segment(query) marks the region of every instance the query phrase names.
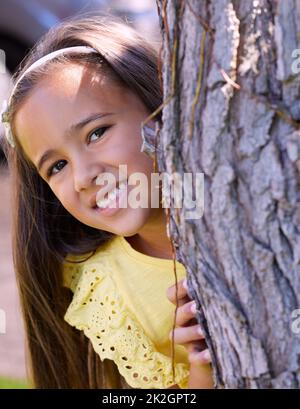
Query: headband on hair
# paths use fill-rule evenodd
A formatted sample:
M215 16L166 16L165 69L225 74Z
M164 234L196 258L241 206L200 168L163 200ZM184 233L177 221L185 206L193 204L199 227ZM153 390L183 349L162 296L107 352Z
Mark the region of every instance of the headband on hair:
M15 91L20 81L30 72L56 57L65 53L98 53L97 50L87 46L75 46L73 47L69 47L57 50L46 55L36 61L30 66L27 69L20 77L13 87L12 91L8 100L4 100L3 103L1 113L1 122L3 123L5 130L5 136L10 145L14 148L15 144L10 124L9 119L9 110L11 101Z

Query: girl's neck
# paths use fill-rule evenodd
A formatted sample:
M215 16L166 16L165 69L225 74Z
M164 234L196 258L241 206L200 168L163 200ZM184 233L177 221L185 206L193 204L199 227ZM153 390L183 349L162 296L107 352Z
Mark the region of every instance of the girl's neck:
M167 235L166 226L166 217L163 210L160 214L158 218L156 218L154 222L148 223L136 234L125 238L132 247L137 251L146 255L161 258L168 259L172 259L172 248L171 243Z

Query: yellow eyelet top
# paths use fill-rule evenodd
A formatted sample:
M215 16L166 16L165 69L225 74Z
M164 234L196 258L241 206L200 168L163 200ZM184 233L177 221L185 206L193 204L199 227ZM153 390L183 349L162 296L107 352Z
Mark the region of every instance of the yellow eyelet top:
M172 364L172 342L169 338L169 334L172 329L175 315L175 305L168 300L166 294L167 288L176 283L173 268L173 260L158 258L142 254L134 249L123 236L115 236L98 248L95 254L86 261L79 263L64 262L63 271L64 286L70 288L74 295L64 317L69 324L84 332L91 341L95 351L99 355L101 360L110 359L115 362L120 373L132 388L159 389L168 388L175 384L182 388L188 388L189 365L188 354L184 346L174 343L175 357L174 361L175 371L175 379L173 379ZM176 268L178 282L186 276L186 271L183 265L176 260ZM77 261L84 259L83 255L76 255L68 254L66 259Z

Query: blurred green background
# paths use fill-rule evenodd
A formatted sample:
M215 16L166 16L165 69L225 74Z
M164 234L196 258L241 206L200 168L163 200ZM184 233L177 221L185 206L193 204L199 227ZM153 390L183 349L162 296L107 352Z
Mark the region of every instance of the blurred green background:
M18 380L9 378L4 378L0 377L0 389L24 389L28 388L28 386L25 381Z

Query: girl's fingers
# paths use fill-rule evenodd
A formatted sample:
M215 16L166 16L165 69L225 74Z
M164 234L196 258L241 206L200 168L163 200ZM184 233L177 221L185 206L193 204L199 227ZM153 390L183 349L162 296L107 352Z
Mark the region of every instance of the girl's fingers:
M176 314L176 326L182 326L195 317L196 309L196 305L195 301L192 301L185 303L178 308Z
M186 348L188 353L195 352L200 352L206 349L207 349L207 345L205 339L200 339L202 340L192 341L184 345Z
M210 353L208 349L206 349L200 352L196 351L194 351L190 352L188 355L189 362L192 364L198 364L196 363L202 364L206 364L211 362L211 357Z
M193 325L195 326L183 327L175 328L174 333L174 342L178 344L185 344L195 340L202 339L204 338L204 336L201 328L200 325ZM173 330L172 330L169 335L170 340L172 340L172 336Z
M177 284L178 291L177 296L178 300L188 297L187 290L185 286L184 285L184 281L186 281L186 279L184 279L177 282L178 286ZM168 288L167 291L167 297L172 303L176 304L176 284L174 284L174 285Z
M178 307L177 312L178 310L178 309L187 303L191 302L190 301L190 298L186 297L183 298L179 299L178 300ZM176 302L173 303L176 305Z

